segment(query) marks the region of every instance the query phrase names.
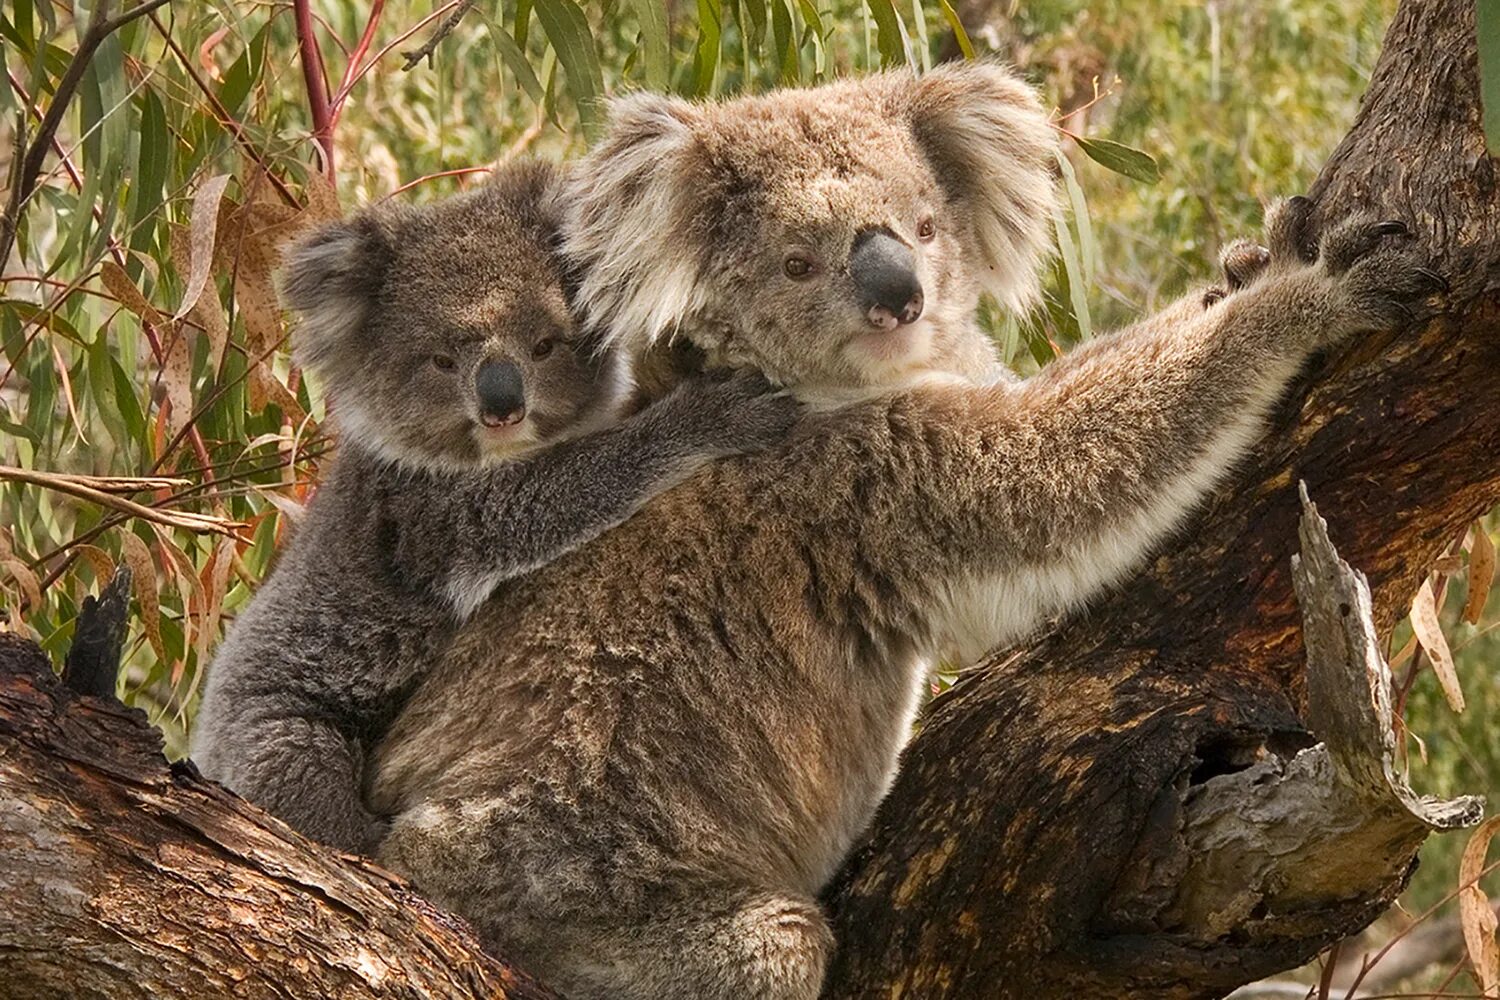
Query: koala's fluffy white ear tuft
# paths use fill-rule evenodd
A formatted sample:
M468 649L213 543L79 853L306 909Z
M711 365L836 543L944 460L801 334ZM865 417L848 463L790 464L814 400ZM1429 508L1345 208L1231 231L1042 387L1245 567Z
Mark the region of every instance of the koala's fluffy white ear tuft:
M388 222L374 213L366 213L321 227L296 242L284 255L279 289L284 303L302 316L294 335L294 350L300 364L326 375L350 349L358 347L360 332L367 321L391 263L394 251L394 238Z
M692 228L692 175L699 147L692 128L703 112L688 101L639 92L611 102L608 129L603 139L570 173L564 193L563 254L579 277L574 301L586 323L614 342L635 349L672 332L704 304L698 262L684 234Z
M1056 134L1034 90L1005 66L987 62L946 63L917 79L908 78L897 88L897 112L903 113L952 205L971 223L984 259L983 287L1008 309L1029 308L1039 294L1038 270L1050 251L1052 214L1056 198Z

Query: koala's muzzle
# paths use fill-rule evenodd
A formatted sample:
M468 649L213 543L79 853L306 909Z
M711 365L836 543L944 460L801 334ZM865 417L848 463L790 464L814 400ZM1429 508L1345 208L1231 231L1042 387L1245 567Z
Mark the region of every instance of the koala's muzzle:
M916 321L922 313L924 301L922 286L916 274L914 257L910 248L883 228L863 230L856 236L849 262L849 273L859 291L867 317L872 325L881 329L890 330Z
M486 361L477 369L475 387L478 400L480 421L487 427L498 427L516 424L525 417L526 410L522 375L517 366L509 362Z

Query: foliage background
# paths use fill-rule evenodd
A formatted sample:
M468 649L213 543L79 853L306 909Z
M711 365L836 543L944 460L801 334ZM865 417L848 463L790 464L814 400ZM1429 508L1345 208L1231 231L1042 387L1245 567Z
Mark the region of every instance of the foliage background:
M828 0L480 0L428 60L403 71L405 60L459 4L406 0L215 0L171 3L132 23L101 45L67 114L0 281L0 591L0 619L62 656L80 603L122 558L135 569L138 608L119 691L165 730L171 751L182 752L203 668L220 635L270 566L289 517L306 497L330 448L320 389L291 365L271 280L278 247L307 224L387 197L436 198L473 181L475 167L521 155L567 157L585 149L605 95L643 86L707 98L906 63L920 69L971 48L1015 61L1042 87L1067 133L1122 142L1154 155L1161 175L1154 185L1102 169L1069 141L1064 173L1070 198L1045 311L1023 320L985 317L1010 360L1027 370L1094 331L1123 323L1206 277L1221 243L1257 231L1263 202L1305 188L1353 117L1394 0L1209 0L1205 3L1100 0ZM1408 712L1416 783L1423 791L1486 791L1500 775L1500 731L1484 722L1500 704L1491 664L1500 648L1495 600L1478 625L1459 624L1468 558L1455 547L1443 619L1471 707L1461 716L1447 709L1419 653L1397 662L1412 678ZM0 10L0 166L13 165L18 130L30 131L48 106L96 3L14 0ZM170 521L198 514L197 523L157 523L59 490L79 481L20 482L18 473L176 479L122 494ZM1435 839L1407 899L1414 913L1440 900L1454 887L1459 844ZM324 72L304 73L315 39ZM331 170L314 133L330 137Z

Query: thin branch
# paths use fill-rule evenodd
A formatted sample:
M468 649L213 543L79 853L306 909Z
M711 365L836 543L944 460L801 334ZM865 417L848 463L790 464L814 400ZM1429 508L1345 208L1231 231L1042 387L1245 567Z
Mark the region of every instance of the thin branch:
M417 49L403 53L404 62L403 71L409 71L425 60L431 68L433 55L438 45L450 34L454 31L463 18L476 4L477 0L459 0L458 5L436 29L426 42Z
M261 169L287 205L298 208L303 207L283 181L272 172L265 158L246 135L243 127L231 114L162 21L153 12L149 17L164 42L177 58L185 71L213 110L215 118L231 135L247 154Z
M380 49L376 54L359 67L347 84L341 87L332 100L335 105L341 104L347 97L353 86L357 83L388 53L394 48L402 44L427 25L455 7L464 0L449 0L444 5L434 10Z
M235 537L235 529L245 527L244 523L215 516L182 511L166 511L146 506L95 488L75 476L35 471L0 465L0 480L28 484L88 501L138 518L167 526L198 532L215 533Z
M311 120L313 137L321 151L324 173L332 180L335 174L332 132L333 122L327 78L320 47L317 39L309 0L293 0L299 54Z

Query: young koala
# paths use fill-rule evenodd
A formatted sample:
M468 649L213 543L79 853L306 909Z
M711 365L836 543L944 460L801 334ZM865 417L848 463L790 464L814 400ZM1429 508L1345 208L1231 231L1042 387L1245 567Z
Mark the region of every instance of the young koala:
M631 343L686 338L710 363L752 366L802 393L856 400L803 419L781 447L723 462L655 499L624 525L496 594L462 628L377 749L372 798L395 817L378 857L475 923L489 945L574 1000L814 1000L833 941L816 899L889 786L934 651L960 648L969 658L1022 635L1119 581L1192 511L1260 434L1268 411L1309 354L1346 337L1389 325L1437 285L1396 225L1356 219L1334 226L1309 260L1300 202L1273 216L1266 272L1215 303L1195 294L1133 328L1093 340L1024 382L985 379L990 360L969 317L982 287L1014 307L1031 300L1053 202L1054 133L1036 96L1004 68L972 63L705 105L640 95L618 104L607 138L577 169L564 248L582 271L579 302L587 317Z
M314 233L291 251L284 275L284 296L303 316L297 344L303 364L326 380L341 433L339 455L277 567L232 628L212 665L194 733L192 755L201 770L314 838L347 850L372 850L384 825L362 802L362 747L377 738L458 625L503 582L534 570L627 519L646 501L717 457L767 446L782 437L794 419L795 404L749 379L689 383L646 412L610 428L629 378L624 354L581 335L568 309L555 245L558 172L530 163L505 170L481 189L417 210L372 210Z

